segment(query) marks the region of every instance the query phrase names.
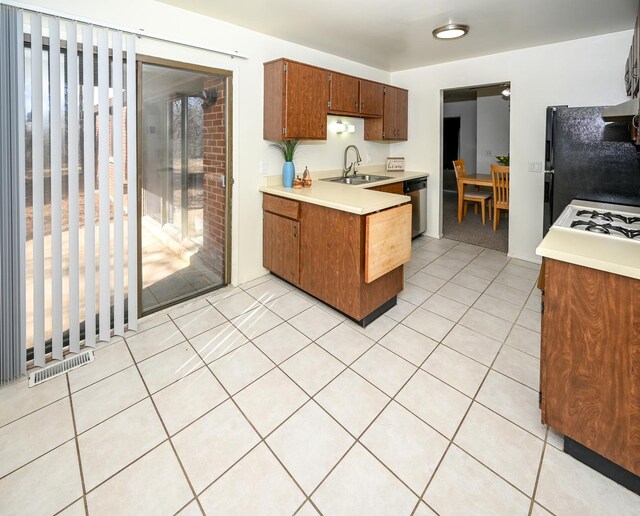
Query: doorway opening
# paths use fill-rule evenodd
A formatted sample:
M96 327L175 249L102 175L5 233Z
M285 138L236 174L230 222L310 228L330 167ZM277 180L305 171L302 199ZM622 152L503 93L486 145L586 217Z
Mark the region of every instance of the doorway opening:
M508 253L508 209L500 210L499 223L494 232L493 223L494 214L493 203L496 194L500 202L500 190L495 193L491 178L491 166L509 162L510 98L510 83L469 87L443 91L442 150L442 234L446 238ZM464 161L464 173L471 184L462 185L454 169L454 161ZM485 224L482 223L482 203L476 199L485 198ZM464 195L461 214L459 208L460 195Z
M229 283L230 216L230 169L230 72L189 66L167 61L144 58L139 65L139 156L140 172L139 191L141 316L225 285Z

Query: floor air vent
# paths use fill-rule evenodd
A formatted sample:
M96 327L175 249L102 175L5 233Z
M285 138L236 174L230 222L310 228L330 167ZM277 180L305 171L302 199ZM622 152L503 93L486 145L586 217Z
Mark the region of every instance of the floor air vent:
M34 372L29 375L29 387L32 387L84 365L94 360L94 355L93 350L89 350Z

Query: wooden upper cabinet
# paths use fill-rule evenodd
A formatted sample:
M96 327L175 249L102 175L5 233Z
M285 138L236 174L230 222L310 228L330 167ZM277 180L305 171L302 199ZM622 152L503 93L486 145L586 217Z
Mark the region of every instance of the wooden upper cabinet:
M385 89L384 102L383 125L383 139L395 139L397 131L398 121L398 111L397 107L398 101L398 92L397 88L387 87Z
M297 139L326 139L326 127L327 105L329 97L329 83L327 71L322 69L296 62L281 59L264 64L264 104L263 137L268 140Z
M408 140L408 91L403 89L397 89L397 104L396 127L397 131L396 136L397 140Z
M383 114L384 90L384 84L364 80L360 80L360 114L366 116L381 117Z
M333 72L330 72L330 88L329 113L348 114L359 115L359 103L360 80L355 77Z
M268 140L301 139L306 140L327 140L327 114L353 116L365 118L365 140L384 141L398 141L407 140L407 113L408 91L402 89L301 63L282 58L264 64L264 98L263 139Z
M384 93L383 114L382 118L373 118L365 120L365 140L384 141L403 141L408 139L408 91L391 86L384 86Z

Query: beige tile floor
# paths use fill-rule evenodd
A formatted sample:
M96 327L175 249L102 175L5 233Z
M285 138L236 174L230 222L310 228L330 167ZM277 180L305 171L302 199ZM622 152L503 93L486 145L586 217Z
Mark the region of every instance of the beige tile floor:
M539 423L537 400L540 337L539 296L534 287L538 267L492 251L451 241L421 238L414 242L414 257L406 268L407 283L395 307L365 329L271 275L173 308L143 321L139 332L98 347L95 362L30 390L24 381L0 389L0 514L201 514L413 514L516 515L639 514L640 498L561 452L562 438Z

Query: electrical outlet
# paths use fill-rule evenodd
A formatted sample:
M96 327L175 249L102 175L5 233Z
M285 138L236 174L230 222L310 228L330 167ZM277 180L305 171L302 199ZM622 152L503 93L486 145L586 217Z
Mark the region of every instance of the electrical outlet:
M266 160L262 160L260 163L260 175L266 176L267 174L268 176L268 161Z
M366 157L366 161L367 163L371 163L373 161L373 157L372 154L368 153L367 153Z
M484 153L484 157L492 157L493 155L492 151L490 150L485 150Z
M529 162L528 165L528 171L532 173L540 173L542 170L542 163L540 162Z

